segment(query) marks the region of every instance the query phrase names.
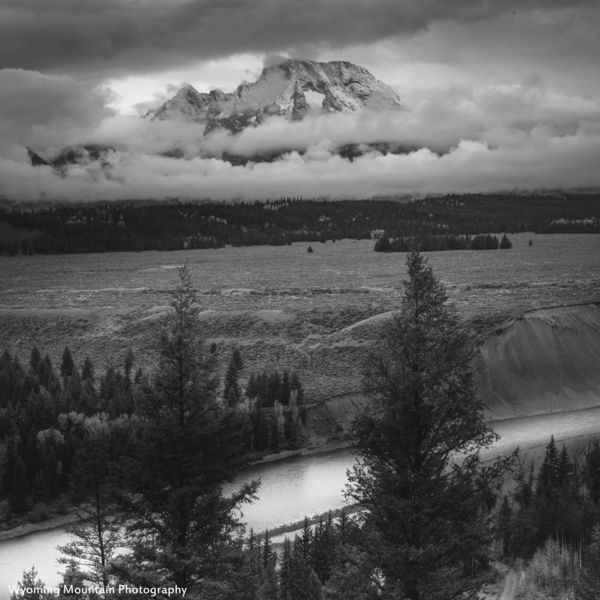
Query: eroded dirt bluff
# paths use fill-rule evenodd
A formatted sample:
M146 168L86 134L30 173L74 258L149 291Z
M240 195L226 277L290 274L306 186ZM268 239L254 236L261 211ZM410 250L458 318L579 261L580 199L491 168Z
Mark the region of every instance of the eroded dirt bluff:
M506 324L482 343L475 363L480 393L485 401L490 419L499 419L581 409L600 405L600 305L589 304L577 306L544 309L527 313L520 318Z
M478 325L481 340L474 363L478 388L486 406L486 415L489 420L495 420L582 409L600 406L600 305L586 304L542 309L529 312L495 323L488 320ZM353 416L367 402L360 390L360 365L391 313L383 313L339 331L311 350L312 381L325 381L333 388L328 400L314 405L308 411L308 425L315 439L340 437L347 431Z

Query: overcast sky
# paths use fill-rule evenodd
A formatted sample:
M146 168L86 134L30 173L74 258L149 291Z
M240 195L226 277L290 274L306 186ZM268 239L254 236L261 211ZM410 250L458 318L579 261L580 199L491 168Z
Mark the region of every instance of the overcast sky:
M594 0L105 0L2 0L0 7L0 196L11 199L86 199L178 196L186 198L249 198L288 195L368 196L378 194L600 186L600 2ZM348 60L365 67L397 91L407 109L399 115L336 115L292 123L276 118L240 136L220 133L204 139L201 128L150 122L139 117L146 109L157 106L186 81L203 91L218 87L230 92L243 80L255 80L272 54L319 60ZM94 163L74 166L62 178L49 168L29 166L26 145L48 157L66 145L101 142L118 149L109 158L109 168ZM219 159L199 159L200 150L234 150L241 154L278 149L284 140L304 154L289 153L276 163L235 167ZM331 151L339 143L379 141L383 137L416 149L408 155L382 156L373 152L350 164ZM168 159L160 154L174 145L186 148L185 159Z

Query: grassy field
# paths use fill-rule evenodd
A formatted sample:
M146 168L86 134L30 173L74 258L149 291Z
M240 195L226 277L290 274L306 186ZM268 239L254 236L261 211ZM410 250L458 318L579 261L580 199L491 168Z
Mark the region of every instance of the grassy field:
M0 336L5 347L26 359L34 343L57 360L67 343L80 361L88 354L98 366L121 361L130 346L142 367L152 366L153 347L161 316L168 309L168 291L176 282L176 267L189 260L198 295L206 338L217 343L222 361L227 361L232 347L239 347L246 362L245 374L264 368L297 369L311 401L343 397L347 399L360 389L360 364L372 342L380 314L399 308L405 255L374 253L371 241L346 241L313 245L314 253L307 253L307 243L280 247L232 248L175 252L120 253L0 258ZM444 252L427 254L433 269L446 285L451 301L483 334L523 312L549 306L600 301L600 235L546 235L520 234L512 236L513 250Z

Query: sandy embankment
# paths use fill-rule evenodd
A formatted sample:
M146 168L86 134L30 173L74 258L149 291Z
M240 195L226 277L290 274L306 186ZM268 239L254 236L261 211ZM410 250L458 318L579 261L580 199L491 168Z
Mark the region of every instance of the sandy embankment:
M486 417L490 422L552 413L576 411L600 406L600 305L584 304L541 309L527 313L502 325L481 344L474 363L478 388L486 407ZM330 344L320 347L316 368L323 370L345 364L350 365L348 372L342 374L348 381L352 380L356 389L316 404L308 409L308 422L313 432L323 439L341 438L347 433L353 418L368 402L361 391L358 366L391 313L382 313L338 332L330 338Z
M482 344L475 364L480 392L485 402L490 420L495 420L585 409L600 405L600 307L592 304L544 309L528 313L502 328Z
M65 515L54 516L46 520L36 523L32 523L26 522L7 530L0 531L0 543L12 539L28 535L34 533L59 528L63 528L81 522L83 517L79 512L73 512Z

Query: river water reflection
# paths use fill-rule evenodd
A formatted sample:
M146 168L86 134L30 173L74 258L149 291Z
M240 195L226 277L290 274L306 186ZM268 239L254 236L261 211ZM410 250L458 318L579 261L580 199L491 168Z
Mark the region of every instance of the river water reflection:
M254 479L261 479L258 502L244 507L243 520L256 531L300 520L306 515L318 514L343 505L345 501L343 492L346 482L346 471L355 461L350 449L342 449L322 454L296 457L255 466L244 471L237 484ZM494 429L501 435L501 439L483 455L484 459L507 453L517 446L523 448L543 448L552 432L559 443L561 440L582 441L600 433L600 408L506 420L492 424ZM0 543L0 600L8 598L8 585L14 584L21 578L22 571L34 565L46 585L56 585L59 581L56 546L68 542L68 535L62 528L36 533ZM225 489L231 491L235 483Z
M240 483L260 478L259 499L256 503L243 507L243 520L251 528L257 531L300 520L306 515L318 514L344 504L343 490L346 482L346 469L352 465L354 460L350 450L343 449L316 455L294 457L247 468L239 479L225 488L225 493L230 492ZM0 543L0 600L8 598L8 586L16 583L21 577L22 571L30 569L34 565L44 583L49 586L55 586L60 582L57 545L68 543L69 536L63 528L32 534Z

